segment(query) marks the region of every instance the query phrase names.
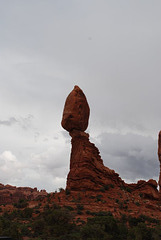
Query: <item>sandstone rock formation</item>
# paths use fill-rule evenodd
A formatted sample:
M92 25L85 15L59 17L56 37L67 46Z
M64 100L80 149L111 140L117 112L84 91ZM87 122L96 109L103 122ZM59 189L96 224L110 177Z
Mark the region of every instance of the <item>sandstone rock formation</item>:
M85 96L82 90L76 85L73 90L67 98L64 109L62 121L62 127L69 131L70 135L72 138L72 148L70 162L70 171L67 178L67 189L76 190L98 190L102 187L104 187L110 184L124 185L124 181L119 177L119 175L112 170L104 166L98 150L94 144L89 141L89 134L84 132L88 125L89 111L89 107Z
M6 185L0 184L0 204L7 204L12 203L12 204L17 202L21 199L32 200L43 197L47 196L47 192L44 190L38 191L37 188L23 187L17 187L9 185Z
M160 164L160 170L159 183L158 181L159 187L159 192L161 192L161 131L159 132L158 141L158 156Z
M89 112L90 112L89 108L88 103L84 94L82 90L77 86L75 86L74 89L68 96L65 103L62 121L62 123L61 123L63 128L70 132L74 129L76 130L85 131L88 126Z
M147 181L143 180L139 180L136 184L128 184L128 188L129 186L134 193L137 192L143 196L144 198L149 199L153 199L158 200L159 198L159 194L157 188L157 182L155 180L151 179Z

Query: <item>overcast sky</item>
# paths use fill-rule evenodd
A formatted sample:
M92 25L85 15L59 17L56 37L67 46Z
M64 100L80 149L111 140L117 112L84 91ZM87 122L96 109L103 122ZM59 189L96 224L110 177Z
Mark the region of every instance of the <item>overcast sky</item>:
M43 0L0 0L0 133L0 183L18 186L27 186L54 191L61 187L65 187L67 174L69 170L70 152L71 147L69 134L61 127L62 113L66 97L76 84L85 92L91 111L89 125L87 131L90 135L90 139L99 149L105 165L115 170L126 182L135 182L139 179L147 180L151 178L158 180L159 168L159 162L157 156L157 139L158 133L161 128L161 0Z

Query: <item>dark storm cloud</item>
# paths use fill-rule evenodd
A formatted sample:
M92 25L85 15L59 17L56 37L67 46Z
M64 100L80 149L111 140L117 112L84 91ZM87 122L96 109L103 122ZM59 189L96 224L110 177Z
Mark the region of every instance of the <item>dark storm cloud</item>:
M157 156L157 141L150 137L147 137L135 134L126 134L124 135L120 134L104 133L99 136L99 142L100 140L99 148L101 152L102 157L104 161L105 165L113 169L120 174L120 176L124 179L132 181L136 181L138 179L143 179L158 178L159 172L159 162Z

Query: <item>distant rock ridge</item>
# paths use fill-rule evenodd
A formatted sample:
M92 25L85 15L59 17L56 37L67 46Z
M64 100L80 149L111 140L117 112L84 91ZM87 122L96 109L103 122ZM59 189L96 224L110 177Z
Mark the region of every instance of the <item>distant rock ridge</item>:
M70 159L70 170L67 177L67 189L77 191L83 190L98 191L102 188L106 188L106 186L112 185L116 185L124 188L128 188L132 191L139 191L149 198L155 199L159 199L159 194L157 188L157 184L155 180L151 180L147 181L141 180L136 184L128 184L123 181L115 171L105 167L101 158L98 148L94 144L89 141L89 133L84 132L88 126L89 115L90 111L88 103L85 95L81 89L77 86L75 86L71 93L68 96L65 103L61 125L62 124L63 129L67 130L72 138L71 142L72 146L71 154ZM161 150L160 155L161 157Z
M0 184L0 204L6 204L15 203L19 201L20 199L33 200L38 198L43 197L47 195L47 192L44 190L38 191L37 188L23 187L19 187L8 185L6 185Z

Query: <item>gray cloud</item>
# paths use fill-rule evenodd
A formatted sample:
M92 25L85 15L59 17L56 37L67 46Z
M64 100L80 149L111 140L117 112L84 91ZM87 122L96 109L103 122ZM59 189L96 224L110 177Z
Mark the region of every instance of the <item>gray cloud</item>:
M126 135L118 134L105 133L100 135L98 139L99 139L100 143L98 145L100 149L102 157L104 161L105 165L113 169L120 174L121 177L126 180L135 182L139 179L148 179L153 178L158 179L159 173L159 162L157 156L157 141L150 137L147 137L135 134L124 134Z
M12 117L7 120L0 120L0 125L9 126L11 126L19 121L16 120L16 118Z
M0 120L0 125L9 126L11 126L17 124L22 128L25 130L26 130L31 127L31 122L33 118L34 117L30 114L29 113L27 117L18 117L20 118L11 117L7 120Z

